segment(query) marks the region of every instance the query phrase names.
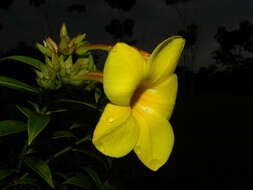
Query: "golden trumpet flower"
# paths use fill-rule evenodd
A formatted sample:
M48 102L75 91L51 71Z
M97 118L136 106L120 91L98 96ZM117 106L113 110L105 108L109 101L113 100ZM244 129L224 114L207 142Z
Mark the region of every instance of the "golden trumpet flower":
M106 155L113 157L120 157L124 156L133 150L144 165L154 171L158 170L161 166L165 164L171 153L174 142L174 134L169 120L172 114L176 98L178 84L177 77L174 73L177 64L185 43L185 40L179 36L173 36L164 41L156 47L150 56L146 58L135 48L123 43L117 43L110 51L104 67L103 82L104 91L106 95L111 102L107 104L103 113L94 131L92 142L99 151Z

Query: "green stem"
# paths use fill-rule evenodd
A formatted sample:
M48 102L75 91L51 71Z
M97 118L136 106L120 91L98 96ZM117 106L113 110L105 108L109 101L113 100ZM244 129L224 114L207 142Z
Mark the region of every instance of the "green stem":
M26 151L27 147L27 140L25 140L25 142L21 152L18 157L19 159L17 166L16 172L19 173L21 169L23 162L23 158L22 158Z
M46 163L48 163L53 160L65 153L73 149L73 146L68 146L63 149L54 154L51 158L46 161ZM75 145L78 145L82 143L91 139L90 135L86 136L75 142Z
M62 102L74 103L81 104L91 108L97 110L101 112L103 112L103 109L100 109L96 106L92 104L82 101L67 99L61 99L57 101Z
M86 136L79 140L75 142L75 145L78 145L86 141L87 141L91 140L91 136L89 135L87 136Z

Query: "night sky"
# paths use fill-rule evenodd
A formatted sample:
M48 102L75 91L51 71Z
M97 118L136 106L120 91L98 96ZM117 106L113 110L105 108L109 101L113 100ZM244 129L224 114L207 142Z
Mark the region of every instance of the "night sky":
M252 116L253 96L251 67L251 71L246 69L245 74L235 70L223 73L210 74L210 70L194 75L178 70L179 82L179 93L174 113L171 121L175 134L176 141L171 157L164 167L155 173L147 170L132 153L127 157L120 159L116 162L124 172L124 162L132 163L137 169L128 185L129 190L138 187L149 186L145 189L181 189L186 187L197 189L252 189L252 144ZM10 7L0 7L0 54L13 49L22 41L33 48L37 42L41 42L47 35L57 40L58 33L62 23L66 22L70 36L74 36L80 33L86 33L88 41L92 43L98 43L113 44L120 40L132 42L138 48L151 52L157 44L169 37L176 34L190 24L195 24L198 28L196 46L196 57L193 70L198 72L201 67L207 67L216 63L210 53L218 48L218 44L214 37L219 26L225 26L228 31L237 29L242 21L246 20L253 24L253 0L188 0L171 5L166 4L166 0L137 0L130 6L126 8L113 7L105 0L46 0L47 3L37 6L31 5L28 0L14 0ZM108 27L113 21L117 20L121 22L128 21L130 31L126 31L121 37L110 34ZM73 3L78 6L73 8ZM252 51L247 55L252 56Z
M241 1L235 0L191 0L185 3L180 3L168 6L165 0L137 0L129 10L125 11L121 9L111 8L105 0L89 0L85 1L79 0L72 1L62 0L47 1L48 3L37 7L30 4L28 0L20 1L16 0L8 9L0 9L0 22L3 28L0 32L1 39L0 50L6 50L10 48L14 48L18 42L23 41L32 46L37 42L41 42L45 36L51 36L56 38L60 27L63 22L66 22L69 29L70 34L75 35L79 33L87 33L88 40L92 43L107 43L112 44L118 41L105 31L105 26L110 24L111 20L116 19L122 20L129 19L134 19L134 24L131 38L137 40L136 47L150 51L160 42L172 35L174 35L187 24L195 23L198 27L197 51L195 67L196 71L200 67L205 66L214 62L211 58L210 53L218 46L213 36L216 34L218 26L225 26L229 29L233 29L237 28L240 22L244 20L253 21L253 14L252 10L253 4L252 0L245 0ZM84 10L74 11L68 11L72 3L81 4L85 5ZM180 17L177 9L184 16L184 24Z

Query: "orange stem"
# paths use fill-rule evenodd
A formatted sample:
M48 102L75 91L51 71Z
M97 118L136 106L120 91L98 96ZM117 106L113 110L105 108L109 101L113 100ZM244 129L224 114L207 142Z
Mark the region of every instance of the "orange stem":
M85 45L80 47L81 49L92 50L99 50L110 51L111 50L113 46L112 45L100 44L88 44L90 45Z
M86 74L78 75L73 78L73 79L82 80L91 80L99 82L101 82L102 84L103 80L103 72L89 72Z
M112 49L113 45L99 44L88 44L90 45L85 45L79 48L81 48L89 50L99 50L110 51ZM139 51L142 56L143 54L144 58L148 58L150 55L149 53L143 50L141 50L133 46L131 47L133 47Z

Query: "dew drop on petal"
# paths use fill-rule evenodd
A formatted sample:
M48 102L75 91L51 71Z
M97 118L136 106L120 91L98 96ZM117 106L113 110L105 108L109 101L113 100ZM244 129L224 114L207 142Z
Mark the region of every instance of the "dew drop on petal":
M141 106L142 109L146 112L151 114L152 113L152 109L148 107L144 106Z
M114 119L112 118L108 118L108 122L110 122L110 123L114 121Z
M151 88L150 87L149 91L154 93L157 92L157 89Z

